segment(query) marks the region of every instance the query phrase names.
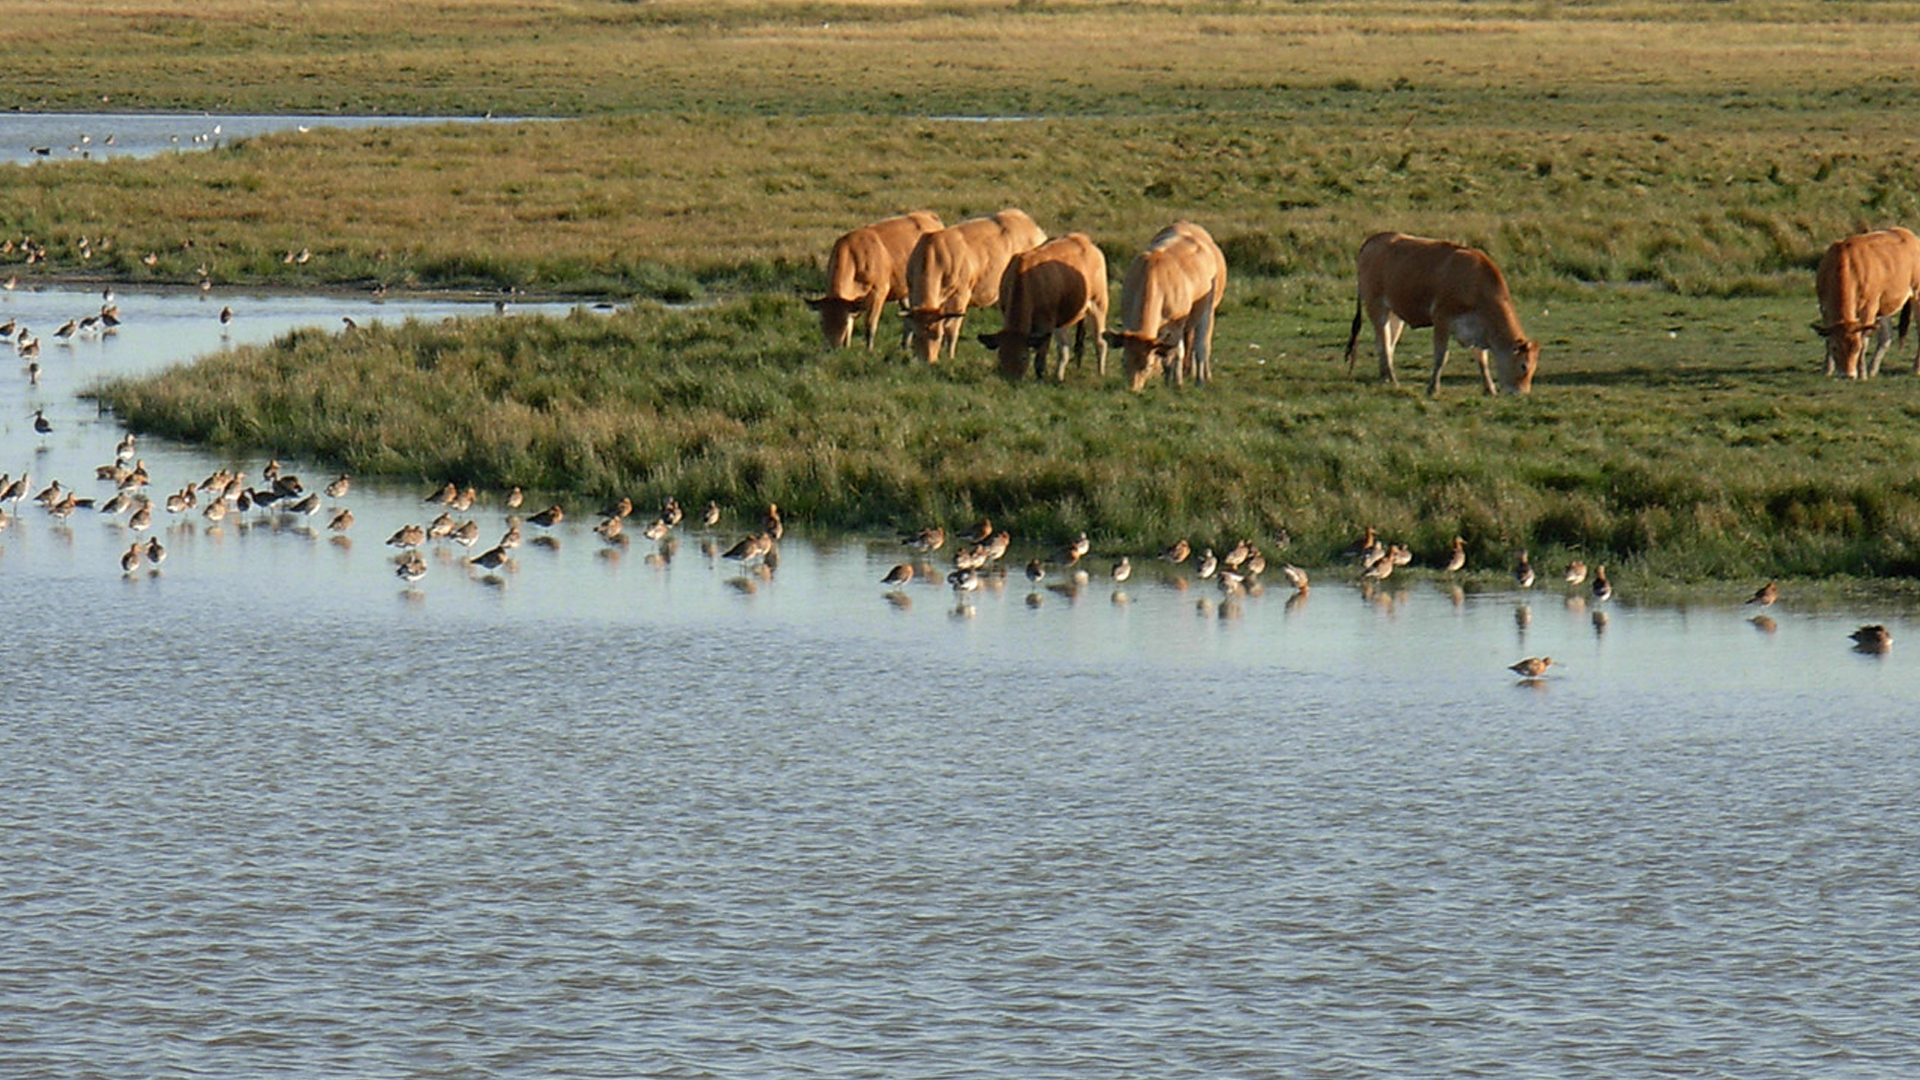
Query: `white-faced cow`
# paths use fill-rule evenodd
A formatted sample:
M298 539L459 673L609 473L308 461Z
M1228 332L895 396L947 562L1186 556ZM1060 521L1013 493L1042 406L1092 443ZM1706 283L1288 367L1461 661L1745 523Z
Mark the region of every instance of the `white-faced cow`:
M829 348L843 348L851 343L856 314L864 321L867 348L872 350L885 304L907 297L906 266L908 256L921 236L943 228L940 218L930 211L915 211L857 228L839 237L832 246L827 270L828 282L825 295L806 302L820 314L823 336Z
M1076 360L1083 358L1090 323L1101 376L1106 373L1107 343L1104 336L1109 300L1105 256L1085 233L1073 232L1012 257L1001 280L998 303L1004 320L999 333L978 335L980 342L998 353L1000 374L1013 380L1022 377L1031 351L1035 379L1044 379L1049 342L1059 355L1055 380L1064 382L1069 358L1067 330L1075 331L1071 355Z
M1224 255L1204 228L1182 220L1162 230L1132 262L1123 281L1121 308L1122 331L1108 334L1109 341L1124 348L1124 369L1131 390L1140 391L1155 373L1164 369L1169 380L1178 387L1190 373L1199 384L1211 379L1211 349L1216 311L1226 287L1227 269Z
M936 363L943 348L951 359L957 349L964 317L969 308L995 305L1001 280L1010 258L1043 243L1048 238L1024 211L1008 208L987 217L971 219L921 237L912 250L907 261L908 312L915 354L928 363Z
M1498 392L1487 362L1491 352L1501 387L1510 393L1528 394L1538 361L1539 344L1526 339L1502 273L1484 252L1450 242L1382 232L1365 239L1358 253L1358 299L1345 357L1352 372L1363 314L1374 326L1381 353L1380 378L1398 385L1393 366L1393 351L1405 327L1434 327L1434 363L1428 394L1436 396L1451 340L1475 349L1487 395Z
M1899 315L1898 337L1904 342L1915 298L1920 295L1920 238L1903 227L1851 236L1829 245L1816 272L1816 290L1822 320L1812 328L1826 340L1825 372L1828 376L1839 374L1848 379L1877 376L1883 358L1896 337L1892 317ZM1867 363L1862 366L1863 334L1872 329L1874 346ZM1920 356L1916 357L1915 372L1920 375Z

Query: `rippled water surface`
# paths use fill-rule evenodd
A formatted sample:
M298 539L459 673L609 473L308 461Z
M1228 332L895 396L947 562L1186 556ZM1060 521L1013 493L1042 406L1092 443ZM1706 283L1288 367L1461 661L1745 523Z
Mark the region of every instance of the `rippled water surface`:
M387 534L433 515L418 487L360 485L344 501L360 519L342 543L316 520L160 521L168 562L124 576L125 520L83 510L62 525L28 502L0 536L0 580L10 601L0 769L0 1074L15 1076L637 1077L1914 1076L1920 995L1918 681L1905 657L1916 631L1901 612L1798 607L1790 590L1763 633L1734 602L1680 609L1635 605L1630 577L1604 611L1559 593L1454 595L1428 578L1367 596L1331 567L1304 598L1276 585L1238 599L1153 563L1126 584L1000 581L959 604L932 564L896 598L876 583L902 552L891 540L793 535L770 572L715 557L753 525L748 507L661 544L603 545L586 505L490 579L438 544L417 586L394 578ZM0 308L45 336L42 385L0 371L0 469L95 495L121 429L73 393L98 378L310 324L475 310L326 299L123 295L120 334L55 346L49 332L99 296L11 293ZM237 462L146 439L140 450L162 494ZM1862 621L1886 621L1897 642L1886 657L1852 654L1845 635ZM1549 679L1519 685L1504 665L1537 653L1557 658ZM496 539L505 510L485 497L471 514ZM286 462L312 485L331 477L322 463ZM38 407L56 427L42 440L26 418ZM224 337L212 313L225 303L239 315Z

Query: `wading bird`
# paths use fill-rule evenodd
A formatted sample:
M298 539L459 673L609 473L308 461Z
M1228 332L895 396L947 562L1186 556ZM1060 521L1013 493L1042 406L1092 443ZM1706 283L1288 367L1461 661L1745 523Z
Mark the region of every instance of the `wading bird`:
M1540 657L1529 657L1509 666L1510 670L1526 679L1536 679L1542 676L1554 662L1550 655Z

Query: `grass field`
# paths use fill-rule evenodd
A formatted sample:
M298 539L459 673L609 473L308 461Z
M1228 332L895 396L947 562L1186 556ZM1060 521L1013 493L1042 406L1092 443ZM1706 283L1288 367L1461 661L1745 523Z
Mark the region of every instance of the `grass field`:
M565 115L568 122L276 136L158 161L41 165L0 174L0 232L47 242L49 264L19 273L190 282L203 264L218 283L497 289L719 302L691 313L650 307L604 322L397 329L348 341L314 334L105 393L136 427L332 459L358 471L603 493L778 502L821 524L889 527L988 512L1039 541L1086 528L1116 544L1291 529L1308 559L1324 557L1370 523L1432 555L1458 530L1489 565L1519 546L1605 558L1676 578L1920 574L1920 489L1910 477L1919 382L1906 375L1848 387L1819 379L1810 271L1827 241L1853 231L1918 220L1920 137L1902 122L1916 77L1892 41L1920 22L1920 5L1779 3L835 3L712 2L383 5L316 0L293 15L217 0L191 21L161 6L1 3L14 44L49 52L49 77L16 81L14 105L30 108L181 108ZM935 371L862 355L823 357L798 294L817 287L827 244L851 225L915 206L957 218L1020 204L1051 232L1089 231L1108 253L1116 283L1129 255L1166 221L1185 215L1210 227L1233 267L1214 388L1133 396L1078 372L1067 388L1002 385L977 347ZM1351 313L1351 252L1380 227L1441 235L1486 247L1509 272L1529 330L1546 345L1532 400L1483 400L1461 356L1439 402L1348 377L1337 360ZM1416 331L1401 374L1416 386L1426 345ZM364 411L365 385L383 388L381 413Z

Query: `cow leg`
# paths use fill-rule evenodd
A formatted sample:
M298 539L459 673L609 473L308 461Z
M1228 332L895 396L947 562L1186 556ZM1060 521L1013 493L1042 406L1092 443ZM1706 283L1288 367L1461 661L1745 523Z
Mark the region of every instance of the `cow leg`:
M1495 396L1498 392L1490 372L1488 351L1484 349L1475 350L1479 366L1483 378L1484 392L1490 396Z
M1085 325L1086 320L1092 320L1091 334L1098 365L1098 374L1104 378L1107 367L1109 344L1106 337L1104 315L1099 309L1091 309L1081 325ZM1916 371L1920 374L1920 357L1916 357Z
M1195 360L1195 378L1197 383L1204 385L1211 383L1212 343L1214 328L1215 309L1209 304L1204 304L1188 319L1187 330L1191 352Z
M1885 316L1875 321L1871 357L1867 365L1866 378L1874 378L1878 376L1884 356L1894 343L1893 316Z
M955 359L960 338L964 319L964 312L947 318L943 324L941 344L944 346L948 360Z
M1376 336L1381 355L1379 374L1381 379L1397 386L1398 382L1394 370L1394 352L1400 337L1407 324L1392 312L1388 312L1383 320L1376 323Z
M1077 359L1078 348L1070 346L1065 328L1056 328L1049 341L1057 352L1058 359L1055 380L1060 383L1065 383L1070 359ZM1077 326L1077 332L1083 335L1085 326ZM1077 341L1075 346L1084 345L1083 341Z
M866 309L864 313L866 337L866 347L869 352L874 350L880 324L885 308L885 294L876 289L866 300Z
M1440 385L1441 373L1449 352L1451 337L1451 321L1444 319L1436 318L1433 325L1434 341L1434 363L1429 385L1429 397L1437 397Z

